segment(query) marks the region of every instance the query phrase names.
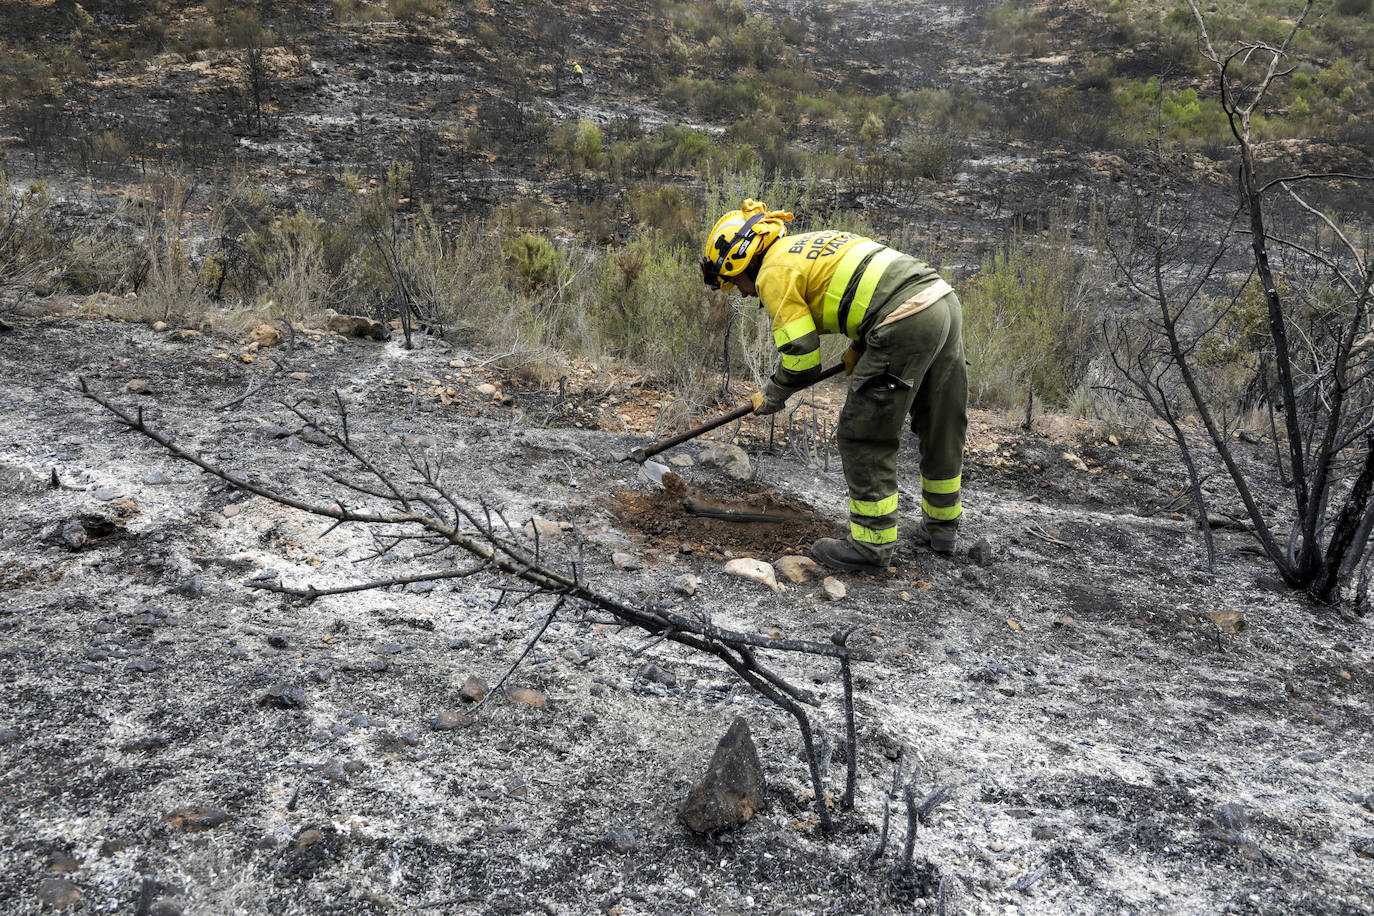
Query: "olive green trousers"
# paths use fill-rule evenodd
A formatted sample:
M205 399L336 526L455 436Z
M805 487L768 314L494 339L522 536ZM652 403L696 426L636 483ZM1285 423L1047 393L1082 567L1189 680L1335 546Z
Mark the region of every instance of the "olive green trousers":
M962 310L957 296L951 292L920 312L869 332L864 341L865 349L849 379L848 396L839 418L837 437L850 497L850 542L873 563L890 565L898 535L898 494L897 461L902 426L908 417L919 443L923 518L934 540L955 538L962 509L960 494L962 458L967 426L967 374L962 339Z

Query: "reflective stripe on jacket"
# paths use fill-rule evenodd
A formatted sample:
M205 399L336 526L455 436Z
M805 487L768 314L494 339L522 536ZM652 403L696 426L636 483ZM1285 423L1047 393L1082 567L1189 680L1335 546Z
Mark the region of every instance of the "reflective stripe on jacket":
M859 341L886 309L941 278L933 268L911 257L866 238L845 232L819 231L781 238L766 251L756 281L761 303L771 317L775 343L780 353L780 366L773 380L781 386L795 388L809 384L820 371L820 333L840 333Z

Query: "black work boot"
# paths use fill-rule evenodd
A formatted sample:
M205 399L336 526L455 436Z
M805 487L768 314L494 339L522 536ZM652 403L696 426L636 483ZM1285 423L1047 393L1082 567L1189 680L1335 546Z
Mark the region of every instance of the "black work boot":
M871 573L884 573L888 569L886 564L877 564L848 541L834 538L824 538L815 542L810 549L810 557L830 569Z
M923 518L918 528L912 535L914 541L917 545L929 548L933 552L945 555L953 555L957 547L957 536L932 536L925 523Z

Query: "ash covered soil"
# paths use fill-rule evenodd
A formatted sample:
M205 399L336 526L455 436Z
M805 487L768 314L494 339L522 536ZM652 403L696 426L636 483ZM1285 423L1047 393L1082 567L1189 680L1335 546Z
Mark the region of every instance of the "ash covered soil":
M845 519L839 462L765 454L761 422L742 427L757 476L739 483L696 465L674 467L698 493L774 503L813 517L792 532L735 530L684 515L616 455L649 440L658 394L643 386L571 367L560 392L523 385L466 349L424 340L421 349L303 334L293 350L246 352L236 341L174 340L140 325L22 318L0 340L6 423L0 438L0 678L0 901L5 912L272 913L934 913L941 878L947 913L1374 913L1374 742L1370 741L1374 648L1369 619L1346 621L1276 588L1241 530L1219 530L1221 573L1207 574L1195 525L1160 508L1184 482L1176 463L1156 442L1117 443L1047 420L1028 433L994 415L976 415L966 465L966 534L991 544L991 564L933 557L905 543L890 575L844 577L847 597L827 603L814 582L776 592L721 571L733 556L766 560ZM857 665L859 803L827 838L815 826L796 725L714 663L644 634L572 615L556 622L510 681L547 705L491 700L469 722L458 690L471 675L495 683L546 615L548 604L499 602L495 579L471 578L301 602L249 584L336 585L427 568L401 555L366 564L370 540L226 486L122 428L75 389L78 376L224 466L311 497L334 491L323 471L349 473L346 461L277 402L328 409L338 391L354 438L390 467L419 450L443 460L457 491L501 507L514 526L542 518L542 551L612 595L709 613L719 625L821 641L846 626L876 661ZM675 809L731 722L747 719L767 773L764 809L739 833L701 840L676 821ZM914 838L918 880L893 874L906 823L898 815L885 858L869 863L897 756L920 790L951 781L955 792ZM776 656L769 663L822 696L815 720L831 737L842 734L836 671L824 662ZM911 443L904 444L902 486L908 513L919 485ZM260 393L222 411L275 364L284 361ZM839 755L826 778L835 798L844 790ZM672 587L687 572L701 580L690 598ZM818 396L815 408L832 412L842 392Z

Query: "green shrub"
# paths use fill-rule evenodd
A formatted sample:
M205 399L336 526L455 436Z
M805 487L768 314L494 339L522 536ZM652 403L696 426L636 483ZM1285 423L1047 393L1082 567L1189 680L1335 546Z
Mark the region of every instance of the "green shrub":
M558 281L561 263L557 249L546 239L528 233L507 240L501 246L507 265L523 292L530 293L549 287Z
M403 22L411 22L423 17L435 19L442 18L445 13L445 3L441 0L387 0L387 7L394 19Z
M964 305L966 349L970 360L970 397L983 406L1010 407L1025 400L1027 390L1034 391L1036 399L1056 407L1065 406L1083 379L1102 301L1089 264L1075 253L1071 222L1074 208L1068 207L1050 214L1050 226L1043 238L1018 235L984 258L981 269L957 290ZM1090 227L1097 219L1090 213Z

